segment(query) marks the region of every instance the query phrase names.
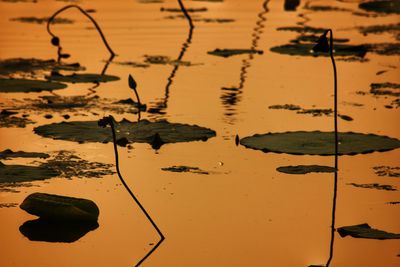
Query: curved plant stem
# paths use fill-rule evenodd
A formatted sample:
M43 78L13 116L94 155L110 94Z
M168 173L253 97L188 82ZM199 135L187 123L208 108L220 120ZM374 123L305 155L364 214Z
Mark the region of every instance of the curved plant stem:
M57 36L52 33L50 29L50 25L56 16L66 10L71 8L75 8L77 9L88 18L90 19L99 33L101 37L104 44L110 53L112 58L116 55L109 45L100 27L97 23L92 16L91 16L83 9L80 6L76 5L67 5L54 13L48 20L47 23L47 31L53 38Z
M113 139L114 152L115 154L116 168L118 176L126 190L127 190L129 194L136 203L155 229L160 237L160 239L152 249L142 258L140 260L135 266L136 267L140 266L159 246L164 240L165 238L163 234L151 217L149 214L140 202L130 189L124 180L120 172L119 165L119 161L116 136L115 128L114 123L114 118L111 116L109 116L109 122L111 127Z
M329 45L330 51L329 51L334 73L334 120L335 142L335 156L334 163L335 167L334 182L334 189L332 209L331 235L330 247L330 251L328 260L325 267L329 267L333 257L333 251L335 232L335 225L336 203L337 194L338 172L338 136L337 113L337 73L336 66L333 54L333 33L331 29L329 29L330 37L330 43Z
M178 0L178 2L182 11L184 15L188 21L189 25L190 28L194 28L194 25L192 19L188 13L184 5L183 4L182 0Z

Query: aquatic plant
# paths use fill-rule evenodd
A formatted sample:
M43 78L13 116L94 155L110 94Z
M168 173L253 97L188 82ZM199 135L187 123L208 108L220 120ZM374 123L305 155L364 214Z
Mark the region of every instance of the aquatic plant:
M157 232L160 237L160 239L148 253L141 259L139 261L135 266L136 267L141 265L158 247L162 243L165 238L163 234L151 217L144 207L128 186L125 181L121 174L119 167L119 158L118 154L116 134L114 122L114 119L111 115L99 120L98 123L99 126L104 127L110 126L112 134L115 157L116 167L117 174L120 180L124 187L135 202L139 207L149 221Z
M62 48L60 44L60 38L51 32L50 27L57 15L68 9L72 8L76 8L77 9L88 18L90 19L90 20L93 24L100 35L103 42L106 47L111 55L109 60L110 60L115 57L116 54L114 52L109 45L100 27L93 17L89 15L86 11L79 6L77 5L67 5L54 13L48 20L47 23L47 32L52 36L51 43L53 45L57 47L58 60L59 62L62 58L66 58L70 57L70 55L65 53L62 53Z
M333 32L331 29L327 29L319 38L317 44L313 47L313 51L325 53L329 52L330 57L333 69L334 77L334 132L335 140L334 138L335 146L334 144L335 150L334 167L336 170L334 173L334 182L333 197L332 210L331 233L330 248L329 257L326 264L326 267L329 267L333 257L333 250L335 230L335 225L336 203L337 194L338 172L338 140L337 109L337 73L336 66L333 54ZM327 37L328 31L330 35L329 44Z

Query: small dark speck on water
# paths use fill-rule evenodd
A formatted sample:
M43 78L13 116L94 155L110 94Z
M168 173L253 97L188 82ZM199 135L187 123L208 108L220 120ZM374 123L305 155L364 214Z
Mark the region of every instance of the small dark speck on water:
M44 117L47 119L50 119L54 117L50 114L46 114Z

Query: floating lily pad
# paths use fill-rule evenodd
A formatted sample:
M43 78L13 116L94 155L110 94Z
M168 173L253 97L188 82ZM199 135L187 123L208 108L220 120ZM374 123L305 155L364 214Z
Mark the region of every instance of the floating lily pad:
M357 28L362 34L366 35L370 34L374 34L389 33L394 34L397 40L400 40L400 23L396 24L376 25L369 26L365 26L357 27Z
M315 45L318 41L320 36L316 35L306 35L302 34L295 39L290 41L293 43L303 43L303 42L307 43L311 43ZM346 43L350 41L350 39L344 38L334 38L334 43Z
M228 57L243 54L263 54L263 52L262 50L250 49L217 49L219 48L215 49L215 50L207 52L208 54L223 57Z
M175 60L171 60L168 56L158 55L144 55L144 62L149 64L162 65L167 65L165 64L174 65L178 65L189 66L193 65L191 62L187 61Z
M42 219L53 221L67 222L72 221L85 221L96 222L99 215L99 210L97 206L93 201L86 199L44 193L43 193L34 193L26 197L22 204L19 207L30 214L38 216Z
M376 44L368 44L364 45L366 46L368 51L381 55L391 56L394 55L400 55L400 43L380 43Z
M205 12L209 10L205 7L201 7L203 8L186 8L186 11L190 13L197 12ZM179 8L166 8L162 7L161 6L160 11L165 12L169 12L180 13L183 11Z
M289 174L297 174L318 173L320 172L325 173L329 173L334 172L337 170L333 167L328 166L312 165L299 165L297 166L285 166L279 167L278 166L277 171Z
M397 191L393 186L389 185L384 185L376 183L366 184L360 184L352 183L348 183L348 185L351 185L357 187L371 189L383 190L390 191Z
M6 165L0 162L0 184L3 183L27 182L38 180L44 180L52 178L58 176L60 173L48 167L44 166L36 166L14 165Z
M299 43L297 44L289 44L278 46L272 47L270 50L273 52L281 54L300 56L329 56L329 53L315 52L311 49L315 46L315 44L303 43ZM365 45L359 45L339 44L334 45L334 56L351 56L364 57L368 50Z
M345 12L352 11L349 9L332 6L317 5L307 6L306 4L305 9L306 9L317 12L321 11L322 12Z
M399 14L400 12L400 2L397 0L378 0L376 1L372 1L361 3L359 4L359 8L360 8L366 11L373 12L391 14Z
M387 82L385 83L372 83L370 86L370 93L374 94L375 95L385 95L396 96L400 96L400 84Z
M26 127L27 124L32 124L35 123L31 120L25 117L19 118L21 117L12 116L13 112L12 114L7 112L8 111L2 110L4 111L0 112L0 127L6 128L11 127L17 127L22 128Z
M272 105L267 108L272 109L276 109L293 110L301 110L301 107L297 105L291 104L285 104L281 105L277 104L278 105Z
M99 226L97 222L57 222L40 219L27 221L21 225L19 229L21 233L31 241L58 242L69 243L77 241L89 232L95 230Z
M199 174L209 174L209 172L202 170L201 169L197 167L184 166L180 165L182 166L174 166L162 168L160 168L164 171L177 172L187 172Z
M83 70L84 68L78 63L66 64L68 63L60 63L52 59L50 60L45 60L33 58L12 58L10 59L0 60L0 75L7 75L17 73L30 73L38 71L66 70L74 71Z
M47 23L49 19L49 17L44 17L40 18L36 17L20 17L16 18L12 18L9 20L13 21L16 21L24 23L28 23L43 24ZM51 24L72 24L74 21L70 19L57 17L53 19Z
M69 75L64 75L57 73L53 72L50 76L46 76L47 79L51 81L55 81L73 83L101 83L115 81L120 79L119 77L110 75L92 74L87 73L83 74L73 73L75 74Z
M323 33L328 29L324 28L318 28L307 26L289 26L287 27L278 27L277 30L280 31L291 31L299 33L308 33L321 34Z
M400 234L391 233L376 229L372 228L366 223L362 224L350 226L347 226L338 228L337 230L341 237L345 237L349 235L352 237L357 238L361 238L376 239L380 240L389 239L400 239Z
M29 152L19 151L15 152L9 149L7 149L5 150L0 152L0 159L17 158L48 158L49 156L49 155L45 153L33 152Z
M314 155L334 155L334 132L325 132L315 131L311 132L301 131L296 132L272 133L263 134L259 134L241 139L239 143L246 147L267 152L271 152L292 154L303 155L307 154ZM353 155L363 153L370 153L376 151L386 151L398 148L400 147L400 140L393 138L371 134L366 134L350 132L338 133L339 141L339 155Z
M67 85L61 83L57 83L46 81L37 80L19 79L1 79L0 77L0 92L12 93L23 92L33 92L50 91L54 90L63 89L67 87Z
M376 175L380 176L395 177L400 177L400 167L382 166L375 166L377 167L373 167L373 169Z
M0 208L13 208L18 206L18 203L0 203Z
M164 121L151 122L147 120L142 120L139 122L131 122L125 119L120 122L116 122L117 139L127 138L129 142L153 143L155 136L158 134L163 143L186 142L200 140L204 141L216 135L215 131L209 129L194 125L175 123L171 123ZM56 123L35 127L34 132L44 137L80 142L101 142L106 143L112 141L111 129L99 127L97 121L75 121L73 122L66 122Z

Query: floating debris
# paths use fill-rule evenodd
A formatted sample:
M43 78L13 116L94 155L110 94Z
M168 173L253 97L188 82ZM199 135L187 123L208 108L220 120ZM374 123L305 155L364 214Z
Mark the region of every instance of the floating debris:
M208 54L223 57L227 57L244 54L263 54L263 52L262 50L250 49L217 49L219 48L215 49L215 50L207 52Z
M264 134L257 134L253 136L242 138L240 144L246 147L267 152L283 153L292 154L303 155L307 154L312 155L335 155L335 149L334 142L335 132L325 132L315 131L311 132L301 131L297 132L270 133ZM350 132L343 133L338 133L339 141L339 155L354 155L362 153L371 153L375 151L386 151L395 149L400 147L400 140L393 138L371 134L366 134Z
M335 167L316 165L299 165L297 166L286 166L278 167L276 170L283 173L292 174L298 174L317 173L321 173L319 172L326 173L331 173L336 171Z
M382 185L377 183L365 184L348 183L348 185L351 185L357 187L371 189L383 190L390 191L398 191L393 186L389 185Z
M377 167L373 167L373 169L376 175L380 176L395 177L400 177L400 167L381 166L375 166Z
M181 166L175 166L162 168L160 169L164 171L177 172L188 172L198 174L202 174L207 175L210 173L201 169L197 167L193 167L180 165Z
M400 234L391 233L385 232L385 231L372 228L366 223L362 224L350 226L347 226L338 228L337 230L341 237L345 237L349 235L352 237L357 238L378 239L378 240L391 239L398 239L400 238Z

